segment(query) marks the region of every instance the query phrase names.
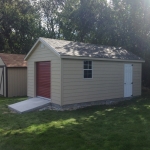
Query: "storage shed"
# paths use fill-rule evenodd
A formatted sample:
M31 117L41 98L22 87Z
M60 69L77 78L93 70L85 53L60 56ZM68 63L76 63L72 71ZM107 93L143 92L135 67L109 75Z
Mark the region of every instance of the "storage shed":
M0 53L0 95L2 95L6 97L24 96L28 95L27 94L27 65L25 60L24 62L25 55L17 54L12 54Z
M51 99L51 102L60 106L71 104L90 102L128 97L137 96L141 95L141 80L142 64L144 60L130 52L120 47L114 47L97 45L74 42L69 41L52 39L44 38L39 38L38 40L29 52L25 58L27 62L27 95L30 97L35 97L39 96Z

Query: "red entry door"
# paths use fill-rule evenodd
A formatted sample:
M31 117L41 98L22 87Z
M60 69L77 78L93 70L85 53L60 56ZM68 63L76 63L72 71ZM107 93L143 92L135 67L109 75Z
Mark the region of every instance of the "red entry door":
M47 98L51 98L51 93L50 95L51 91L51 63L48 61L45 61L41 62L37 62L36 65L36 95L39 96Z

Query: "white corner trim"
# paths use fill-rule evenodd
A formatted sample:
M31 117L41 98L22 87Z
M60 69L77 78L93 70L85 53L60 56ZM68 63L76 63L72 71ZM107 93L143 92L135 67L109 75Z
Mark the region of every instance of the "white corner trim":
M24 59L26 61L34 49L36 45L40 42L44 44L46 46L52 51L60 58L60 54L52 47L40 37L39 38L33 46Z
M72 59L85 60L95 60L108 61L112 61L125 62L136 62L143 63L146 61L142 60L126 60L118 59L114 59L100 58L87 57L79 56L60 56L60 58L64 59L62 58L67 59Z

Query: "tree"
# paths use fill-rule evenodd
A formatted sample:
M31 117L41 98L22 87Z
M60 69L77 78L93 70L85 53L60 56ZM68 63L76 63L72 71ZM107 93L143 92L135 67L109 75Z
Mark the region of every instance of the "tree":
M32 6L28 0L3 0L1 1L0 2L0 36L1 34L0 41L1 43L0 48L2 52L13 53L26 53L30 50L31 46L37 37L38 37L39 33L38 28L39 30L39 25L38 14L36 13L36 9Z
M108 4L107 3L106 0L77 0L71 1L73 0L68 0L67 2L66 0L65 6L61 14L60 13L61 22L60 27L62 35L64 38L65 39L78 41L83 42L91 42L91 40L97 28L96 25L99 10L104 6Z
M60 36L59 33L59 20L58 15L62 10L65 1L63 0L40 0L39 3L38 3L41 16L41 19L44 27L46 28L47 32L46 37L54 38L58 38Z

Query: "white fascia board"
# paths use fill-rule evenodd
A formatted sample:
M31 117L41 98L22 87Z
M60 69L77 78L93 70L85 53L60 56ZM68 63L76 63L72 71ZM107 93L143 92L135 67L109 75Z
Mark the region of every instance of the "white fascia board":
M64 59L62 58L67 59L76 59L89 60L95 60L108 61L112 61L125 62L136 62L143 63L146 61L142 60L126 60L118 59L114 59L100 58L87 57L77 56L60 56L60 58Z
M40 42L42 43L49 48L51 49L49 50L52 50L59 58L60 56L60 54L52 47L46 42L41 38L39 38L33 46L24 59L26 62L28 58L34 49L36 45Z

